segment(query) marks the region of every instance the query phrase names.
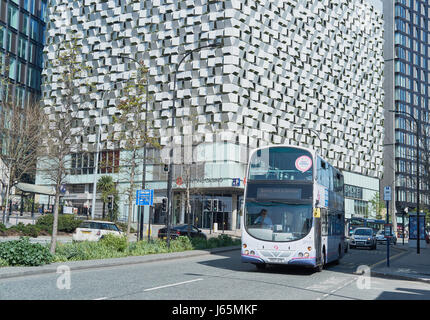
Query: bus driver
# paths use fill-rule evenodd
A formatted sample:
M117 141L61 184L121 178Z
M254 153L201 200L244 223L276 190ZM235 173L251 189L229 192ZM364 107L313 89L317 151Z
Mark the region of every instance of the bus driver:
M273 223L270 217L267 216L267 211L266 209L262 209L259 214L259 215L254 222L254 225L261 225L262 228L267 228L269 225L270 227L274 224Z

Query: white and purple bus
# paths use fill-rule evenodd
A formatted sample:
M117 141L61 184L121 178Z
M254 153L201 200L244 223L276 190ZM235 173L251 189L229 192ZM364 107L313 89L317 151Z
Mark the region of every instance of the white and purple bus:
M327 262L337 262L344 256L345 236L344 185L342 173L310 149L287 145L275 145L256 149L252 152L248 166L244 202L242 211L244 216L241 220L242 240L241 258L242 262L255 264L258 269L263 269L269 264L281 264L296 265L314 268L320 272Z

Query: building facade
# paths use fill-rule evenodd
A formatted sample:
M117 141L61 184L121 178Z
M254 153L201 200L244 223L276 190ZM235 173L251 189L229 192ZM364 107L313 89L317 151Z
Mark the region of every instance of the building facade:
M389 185L394 192L390 211L394 222L401 221L401 214L407 206L411 212L416 207L417 193L417 128L418 123L420 128L419 146L420 150L419 158L420 164L420 199L421 209L429 205L428 161L429 147L429 86L428 73L430 60L429 55L429 26L430 8L428 1L414 0L397 0L384 3L385 31L385 75L386 79L385 88L385 127L384 173L381 188ZM392 113L393 109L400 112L398 114Z
M43 48L46 24L45 22L46 16L47 0L2 0L0 3L0 62L2 75L2 79L0 89L0 116L2 129L8 130L9 122L2 119L8 119L7 103L15 103L24 108L31 101L35 101L41 98L41 77L43 65ZM8 182L8 170L6 165L2 161L0 164L0 202L3 204L6 198L6 193ZM6 154L6 148L3 147L6 142L4 136L0 135L0 152ZM24 182L34 182L34 178L27 176L23 177ZM16 199L13 199L13 205L17 204Z
M344 183L355 186L358 177L377 182L382 173L383 109L383 27L382 12L370 1L291 0L287 1L190 1L164 0L152 1L96 0L87 2L54 2L49 11L49 26L45 54L48 58L69 30L78 36L84 60L93 70L89 82L94 83L97 91L77 121L77 126L87 126L86 134L82 136L84 150L73 155L72 169L64 199L84 208L90 205L95 164L96 136L101 113L102 133L115 131L112 119L122 86L109 86L132 77L137 64L117 56L124 54L136 60L142 60L148 69L148 125L160 139L162 150L148 149L146 187L154 189L157 202L166 195L167 173L163 170L170 148L174 148L174 223L186 222L186 193L190 192L192 220L198 227L208 227L215 221L221 228L238 229L246 165L250 149L261 146L283 143L317 148L335 167L350 173ZM126 152L111 149L107 134L101 134L100 175L111 174L121 190L125 190L127 177L121 173L121 161L129 156ZM43 92L47 113L58 117L58 98L51 86L45 86ZM48 61L44 72L46 83L51 83L57 71ZM154 215L154 223L165 223L165 215L157 204ZM120 205L121 217L127 217L127 200L123 194ZM195 49L182 64L175 77L176 68L182 57ZM198 49L215 42L222 43L222 47ZM40 175L37 184L47 184Z

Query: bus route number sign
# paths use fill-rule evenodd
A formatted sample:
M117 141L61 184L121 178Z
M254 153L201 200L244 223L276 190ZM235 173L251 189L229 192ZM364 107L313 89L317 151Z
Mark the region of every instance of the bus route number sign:
M384 189L384 201L391 201L391 188L390 186L386 186Z

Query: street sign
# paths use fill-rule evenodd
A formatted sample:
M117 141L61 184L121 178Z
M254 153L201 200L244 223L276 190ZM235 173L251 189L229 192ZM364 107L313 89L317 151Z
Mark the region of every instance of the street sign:
M240 186L240 183L241 179L239 178L233 178L232 186L236 186L236 187Z
M384 224L384 237L387 238L392 238L392 233L393 235L392 228L392 224Z
M154 195L154 190L152 189L146 189L144 190L137 190L136 193L136 205L141 206L148 205L152 206L153 205Z
M384 186L384 201L391 201L391 188L390 186L386 186L385 188Z

